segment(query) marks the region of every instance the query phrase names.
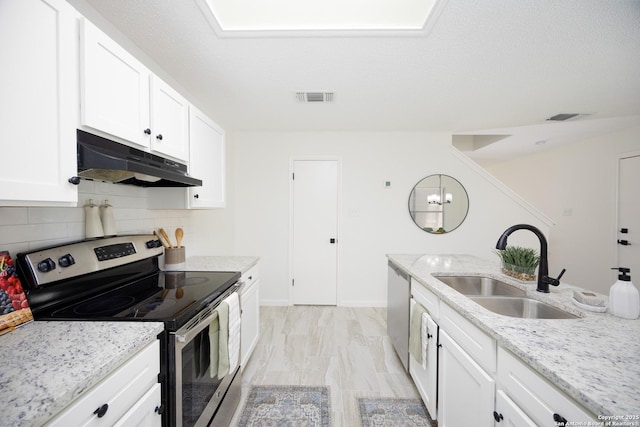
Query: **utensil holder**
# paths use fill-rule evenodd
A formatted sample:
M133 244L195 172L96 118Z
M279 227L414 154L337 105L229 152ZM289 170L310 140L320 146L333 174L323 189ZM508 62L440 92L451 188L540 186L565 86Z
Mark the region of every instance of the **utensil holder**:
M184 246L174 248L165 248L164 253L164 270L169 271L183 270L186 264L185 259L186 261L185 255L186 251Z

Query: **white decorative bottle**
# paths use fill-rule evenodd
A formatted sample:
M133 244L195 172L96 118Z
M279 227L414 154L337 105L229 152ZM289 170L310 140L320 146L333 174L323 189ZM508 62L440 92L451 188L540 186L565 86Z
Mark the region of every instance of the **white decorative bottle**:
M615 316L630 319L637 319L640 314L640 294L633 284L629 275L630 269L621 267L612 269L619 270L621 274L618 277L618 281L611 287L609 297L609 312Z
M116 226L113 211L113 207L109 203L107 199L100 207L100 217L102 224L104 236L116 236Z
M99 209L97 205L93 204L92 198L88 202L84 207L85 211L85 234L86 238L90 238L103 237L104 234L101 221L99 215Z

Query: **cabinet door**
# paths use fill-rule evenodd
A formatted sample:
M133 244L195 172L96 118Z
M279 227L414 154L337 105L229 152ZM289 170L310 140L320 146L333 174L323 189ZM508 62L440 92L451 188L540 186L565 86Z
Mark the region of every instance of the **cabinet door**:
M158 152L181 160L188 161L188 131L189 109L188 102L177 92L162 80L155 76L151 76L151 149Z
M113 427L159 427L162 425L161 406L161 384L156 384L121 418Z
M71 177L77 175L76 144L77 108L77 47L76 26L77 12L63 0L1 0L0 5L0 51L3 57L0 72L0 124L3 153L3 161L0 170L0 205L75 205L77 201L77 187L67 181Z
M514 427L536 427L537 425L501 390L498 390L496 394L496 407L494 416L495 422L495 427L501 427L505 426Z
M501 388L505 390L513 401L532 419L539 425L555 425L557 418L563 418L571 422L585 425L596 422L596 418L590 414L566 395L515 356L502 348L498 349L498 380Z
M225 206L225 139L224 130L196 108L190 107L190 156L189 169L190 175L203 180L203 186L189 188L190 208L213 208Z
M427 350L426 370L410 353L409 364L409 371L420 394L432 420L437 420L436 406L437 382L437 365L438 349L437 345L438 333L438 326L430 316L427 322L427 328L429 339ZM415 302L412 298L412 311Z
M441 327L439 339L441 345L439 356L439 394L438 425L444 427L464 427L468 426L485 427L493 426L494 421L493 417L495 392L495 382Z
M148 148L150 137L145 131L149 128L149 83L150 73L145 66L85 18L82 22L81 73L81 124Z
M248 288L244 290L240 296L242 313L241 322L241 368L243 371L257 343L259 336L259 280L255 280Z

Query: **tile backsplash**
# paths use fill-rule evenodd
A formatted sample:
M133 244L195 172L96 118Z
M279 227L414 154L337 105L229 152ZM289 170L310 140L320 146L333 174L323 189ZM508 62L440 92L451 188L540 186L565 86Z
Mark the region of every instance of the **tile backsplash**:
M0 207L0 251L8 249L13 257L18 252L85 239L85 215L84 206L91 199L95 205L101 205L106 199L113 207L117 234L131 234L150 233L161 226L169 231L178 226L189 229L193 220L193 212L188 210L147 210L147 190L139 187L82 180L79 186L78 207Z

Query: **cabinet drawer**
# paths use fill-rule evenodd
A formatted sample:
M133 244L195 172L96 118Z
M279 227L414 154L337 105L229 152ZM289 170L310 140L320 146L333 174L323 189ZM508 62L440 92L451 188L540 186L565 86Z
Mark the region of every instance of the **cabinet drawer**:
M424 307L435 322L438 322L440 315L439 298L419 282L412 278L411 279L411 293L413 298Z
M499 388L505 390L511 399L538 425L555 425L554 414L558 414L570 422L583 423L589 421L595 421L594 417L587 412L570 398L508 351L498 348L498 376Z
M478 364L491 373L496 372L496 341L446 304L443 303L440 308L440 319L439 324Z
M258 275L259 271L257 263L256 265L252 267L248 270L246 272L242 273L240 280L244 282L246 287L250 286L250 285L258 279Z
M145 427L156 426L160 427L162 425L161 406L161 385L157 383L122 417L114 427L128 427L132 426Z
M116 422L152 387L157 383L160 366L159 341L156 340L97 385L85 393L47 425L64 427L71 426L103 426L112 425ZM109 406L103 417L99 418L94 412L105 404Z

